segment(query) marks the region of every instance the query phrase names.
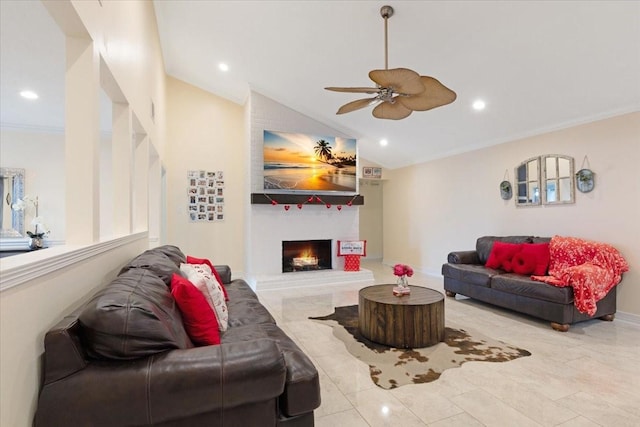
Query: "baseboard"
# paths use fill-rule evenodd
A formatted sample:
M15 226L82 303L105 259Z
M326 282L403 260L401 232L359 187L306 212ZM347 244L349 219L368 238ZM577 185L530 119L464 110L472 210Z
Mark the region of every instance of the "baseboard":
M640 315L635 314L626 312L617 311L615 315L615 320L624 321L630 323L637 324L635 325L640 325Z

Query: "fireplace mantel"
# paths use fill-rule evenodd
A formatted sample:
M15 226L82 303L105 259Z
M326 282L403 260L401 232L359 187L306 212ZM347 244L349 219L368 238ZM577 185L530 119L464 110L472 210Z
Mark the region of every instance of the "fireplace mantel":
M291 205L304 204L312 206L313 205L324 205L328 204L335 205L346 205L350 202L353 205L364 205L364 197L361 195L320 195L277 193L251 193L251 204L273 204L274 200L278 204L286 204ZM313 198L313 202L309 202L309 198ZM316 201L318 197L322 201Z

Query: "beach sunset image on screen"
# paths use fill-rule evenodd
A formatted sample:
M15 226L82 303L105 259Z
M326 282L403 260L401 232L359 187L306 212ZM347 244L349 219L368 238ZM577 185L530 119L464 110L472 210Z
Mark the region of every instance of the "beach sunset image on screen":
M356 140L347 138L290 133L265 130L263 155L264 163L264 189L277 192L298 191L319 193L324 192L332 192L355 193L357 189L356 173L357 169L357 159Z

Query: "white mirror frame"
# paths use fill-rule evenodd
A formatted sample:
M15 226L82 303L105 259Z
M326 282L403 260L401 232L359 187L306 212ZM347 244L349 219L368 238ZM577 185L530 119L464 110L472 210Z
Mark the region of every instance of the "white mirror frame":
M542 203L546 205L553 205L570 204L575 203L575 197L574 186L575 188L574 159L568 156L554 154L541 156L541 163L543 166L543 172L542 179L544 189ZM556 195L555 200L549 200L549 190L547 186L549 181L553 181L556 189ZM568 174L562 174L559 165L561 159L569 161L569 167ZM552 158L555 165L555 171L547 171L547 160ZM567 191L569 195L568 199L562 200ZM568 185L562 185L562 181L568 182Z
M25 169L17 168L6 168L2 167L0 170L0 178L8 184L6 189L3 185L2 204L3 227L0 231L0 238L4 239L9 238L22 238L24 235L24 210L13 210L12 205L24 197L24 187ZM11 227L7 227L4 222L11 218ZM8 214L5 216L5 211Z
M524 207L544 205L559 205L575 203L575 185L574 162L573 157L556 154L549 154L530 158L519 164L515 169L515 201L516 207ZM568 175L564 174L560 174L559 159L566 159L569 163L569 168ZM554 181L556 200L549 200L549 195L547 185L548 181ZM547 171L547 159L554 159L555 171ZM536 164L535 171L531 174L527 165L535 160ZM530 197L530 185L534 185L533 189L537 189L538 193ZM568 190L570 197L566 200L560 200ZM561 186L562 180L568 180L568 186ZM524 175L517 172L525 166Z
M532 206L537 206L541 204L541 189L540 172L541 168L540 163L540 157L532 157L519 164L515 169L515 183L514 187L515 193L515 203L517 207ZM531 173L529 165L532 162L536 162L535 166L535 170ZM530 195L530 192L531 185L533 185L533 192L537 190L537 194ZM518 172L519 170L524 167L524 174Z

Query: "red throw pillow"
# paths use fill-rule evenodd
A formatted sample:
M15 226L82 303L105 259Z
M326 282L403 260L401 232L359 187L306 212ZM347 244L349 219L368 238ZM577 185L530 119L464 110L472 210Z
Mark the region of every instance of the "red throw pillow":
M512 258L520 249L522 245L520 244L510 243L498 241L494 241L489 257L485 265L486 267L496 269L502 269L508 272L512 272Z
M197 345L213 345L220 344L219 326L215 314L213 310L206 300L205 296L187 279L174 273L171 280L171 292L181 312L185 329L189 335L193 343Z
M536 266L536 262L534 257L525 255L522 249L513 256L511 263L512 267L514 273L524 275L529 275L533 273Z
M521 251L524 257L531 258L534 265L532 273L533 275L546 275L549 265L550 260L549 243L540 243L536 244L523 244ZM526 274L532 274L530 273L523 273Z
M225 301L230 301L224 284L219 274L211 262L207 259L203 259L190 256L187 255L187 264L204 264L208 265L211 269L213 274L218 282L221 286L225 297Z

